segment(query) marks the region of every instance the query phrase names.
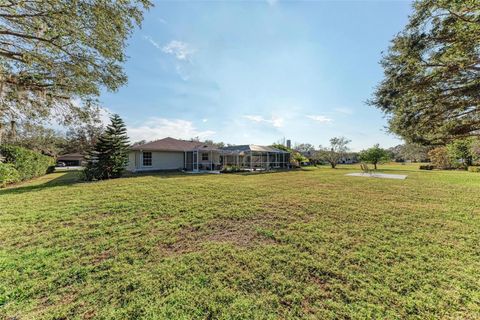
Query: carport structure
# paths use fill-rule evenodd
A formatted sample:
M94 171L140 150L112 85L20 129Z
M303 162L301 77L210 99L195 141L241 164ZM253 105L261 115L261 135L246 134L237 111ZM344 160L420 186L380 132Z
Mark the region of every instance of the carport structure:
M81 166L83 165L85 161L85 157L83 154L79 153L69 153L71 154L66 154L58 156L57 158L57 162L61 162L65 163L66 166Z
M254 170L259 169L267 170L274 169L289 168L290 160L290 153L279 149L267 146L251 145L237 145L235 146L229 146L220 149L221 162L223 166L236 166L241 168Z

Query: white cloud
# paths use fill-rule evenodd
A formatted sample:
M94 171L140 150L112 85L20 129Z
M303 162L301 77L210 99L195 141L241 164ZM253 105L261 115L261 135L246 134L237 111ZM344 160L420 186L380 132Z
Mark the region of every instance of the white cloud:
M205 123L209 120L207 118L203 118L202 121L204 123Z
M149 141L164 138L168 136L179 139L189 139L197 136L201 139L205 139L216 133L214 131L208 130L200 131L194 126L193 122L181 119L170 119L153 117L141 124L136 126L127 126L127 131L131 142L137 142L135 141L145 140Z
M164 53L170 54L176 57L176 59L181 60L185 60L189 61L191 57L195 52L195 51L188 43L176 40L173 40L161 48Z
M273 6L277 4L278 0L266 0L267 3L271 6Z
M142 37L146 40L151 44L158 49L162 49L160 45L161 44L159 44L155 41L150 36L146 35L147 36Z
M353 110L349 108L345 108L343 107L341 108L335 108L334 111L347 115L349 115L353 114Z
M182 65L181 64L177 64L175 67L175 70L178 75L179 75L182 80L187 81L189 80L191 75L190 76L190 71Z
M333 121L333 119L327 117L322 115L307 115L306 117L312 120L322 123L329 123Z
M266 123L278 128L283 126L284 119L280 117L274 116L273 116L269 119L267 119L259 115L245 115L244 118L254 122L261 123Z
M162 18L158 18L158 21L163 24L167 24L167 21L166 20Z

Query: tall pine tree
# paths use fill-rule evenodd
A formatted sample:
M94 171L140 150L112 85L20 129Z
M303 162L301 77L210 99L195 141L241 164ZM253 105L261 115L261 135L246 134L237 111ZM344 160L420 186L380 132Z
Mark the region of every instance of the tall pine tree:
M84 172L86 180L100 180L120 177L124 171L128 161L129 143L125 124L118 114L116 114L111 117L111 124L107 126L106 130L100 137L93 150L88 154L87 161L87 165Z

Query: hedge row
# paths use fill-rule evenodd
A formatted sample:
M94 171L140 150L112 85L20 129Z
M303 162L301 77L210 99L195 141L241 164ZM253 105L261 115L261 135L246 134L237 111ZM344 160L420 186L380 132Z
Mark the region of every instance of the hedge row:
M4 163L0 163L0 186L3 186L9 183L17 182L29 179L46 174L50 170L49 168L54 165L54 158L40 154L40 153L29 150L22 147L8 145L0 146L0 153L3 158Z

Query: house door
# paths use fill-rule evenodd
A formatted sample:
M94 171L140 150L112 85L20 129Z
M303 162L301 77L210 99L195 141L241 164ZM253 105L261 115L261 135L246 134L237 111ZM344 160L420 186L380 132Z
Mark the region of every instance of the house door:
M198 171L198 151L193 151L193 171Z

